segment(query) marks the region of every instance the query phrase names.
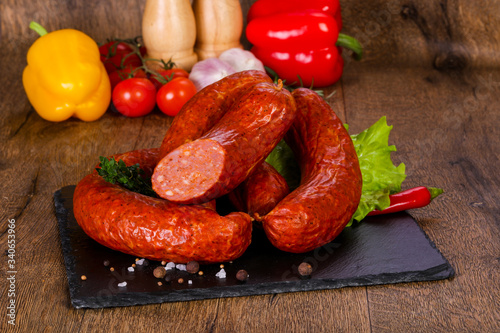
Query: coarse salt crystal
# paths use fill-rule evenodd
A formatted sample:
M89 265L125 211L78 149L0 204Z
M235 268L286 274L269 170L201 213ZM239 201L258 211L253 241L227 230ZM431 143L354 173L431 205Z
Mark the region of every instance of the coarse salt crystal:
M176 267L177 269L182 271L186 271L186 265L184 264L177 264Z
M118 283L118 287L125 287L127 284L127 282L123 281L125 282Z
M132 267L128 267L128 271L130 272L134 272L134 268Z
M192 284L192 280L188 280L188 284L191 285Z
M226 277L226 273L224 269L222 268L217 274L216 272L216 277L220 278L221 279L225 279Z
M145 259L140 259L136 261L136 264L139 265L143 265Z
M166 264L165 269L168 270L174 269L176 266L177 265L173 262L170 262Z

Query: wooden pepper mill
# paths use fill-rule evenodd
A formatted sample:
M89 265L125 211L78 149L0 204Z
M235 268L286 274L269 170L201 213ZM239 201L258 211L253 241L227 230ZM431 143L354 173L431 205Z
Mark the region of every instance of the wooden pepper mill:
M192 6L189 0L147 0L145 6L142 22L142 33L143 41L148 53L147 58L161 59L166 62L171 59L175 63L177 67L190 71L192 67L197 61L197 56L193 49L196 41L196 24ZM159 67L160 63L152 61L148 61L148 66L155 68Z
M196 41L195 50L200 60L212 57L218 57L223 51L233 48L243 48L240 42L240 38L243 30L243 16L241 6L239 0L193 0L193 8L196 21L197 40Z

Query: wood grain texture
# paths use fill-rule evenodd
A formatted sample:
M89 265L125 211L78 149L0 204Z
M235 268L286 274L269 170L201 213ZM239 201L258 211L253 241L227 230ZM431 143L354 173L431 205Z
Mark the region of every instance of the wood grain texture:
M51 30L70 27L82 30L100 43L110 36L124 38L140 35L144 0L117 1L77 0L3 0L0 4L0 61L2 96L0 107L0 192L0 251L3 255L0 273L0 332L39 332L107 331L238 332L496 332L500 331L500 205L498 201L500 178L498 170L500 151L500 30L500 6L498 1L382 0L341 1L344 20L344 32L358 37L365 45L366 57L361 63L347 60L343 80L326 90L326 94L335 93L328 101L353 133L363 130L384 115L394 127L389 140L398 147L392 159L406 164L408 176L404 187L422 185L443 187L446 192L428 207L410 212L457 272L452 280L236 298L93 310L76 310L71 307L52 196L62 186L75 184L94 167L99 156L141 148L158 147L172 119L157 111L143 118L131 119L109 112L96 122L86 123L76 120L50 123L41 119L31 107L20 83L27 50L37 36L27 28L29 21L36 20ZM16 219L16 297L18 301L16 327L7 324L6 252L8 219ZM240 0L243 12L247 11L253 0ZM249 46L243 34L242 44Z
M491 331L486 328L498 327L498 306L499 288L489 283L500 278L498 255L500 251L498 220L498 203L494 200L500 183L498 173L492 171L500 155L498 138L499 102L498 93L493 92L481 96L481 101L474 96L481 77L490 77L493 82L500 82L499 72L492 74L488 71L475 71L476 80L457 80L432 68L428 70L401 68L371 71L360 66L343 77L346 112L354 131L366 128L382 114L387 115L389 124L394 126L391 136L391 143L397 144L398 152L393 154L395 161L405 161L408 176L404 187L423 185L444 187L445 193L427 208L410 212L456 270L457 275L453 280L430 284L424 283L386 287L368 288L368 296L373 331L399 332L419 330L449 332L452 326L455 331L472 332ZM383 82L383 86L372 84L375 80ZM388 91L392 92L389 100L385 99Z
M421 1L403 0L376 0L346 1L340 0L344 24L343 32L356 37L364 46L366 53L365 62L388 65L399 64L428 67L432 66L438 69L459 69L469 67L479 67L498 68L500 61L494 54L500 45L500 36L496 28L500 22L499 10L500 4L494 0L489 0L478 3L468 1L430 0Z

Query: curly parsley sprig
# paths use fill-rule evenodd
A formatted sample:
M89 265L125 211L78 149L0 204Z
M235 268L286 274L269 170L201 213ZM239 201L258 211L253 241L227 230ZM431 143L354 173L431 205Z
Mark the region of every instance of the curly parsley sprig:
M113 157L109 159L103 156L99 157L100 162L98 167L96 170L100 176L101 176L108 182L120 185L132 191L149 196L158 197L152 188L152 187L150 178L144 178L141 176L144 172L138 163L130 166L127 166L123 160L116 161Z

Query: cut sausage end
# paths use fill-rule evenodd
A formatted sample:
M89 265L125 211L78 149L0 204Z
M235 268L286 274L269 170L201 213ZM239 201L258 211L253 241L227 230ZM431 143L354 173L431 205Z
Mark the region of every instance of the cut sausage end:
M219 143L213 140L204 139L191 142L183 145L172 151L159 162L155 169L152 179L153 190L161 197L173 202L186 204L199 203L205 200L207 193L213 191L216 187L220 177L223 171L225 158L225 150Z

